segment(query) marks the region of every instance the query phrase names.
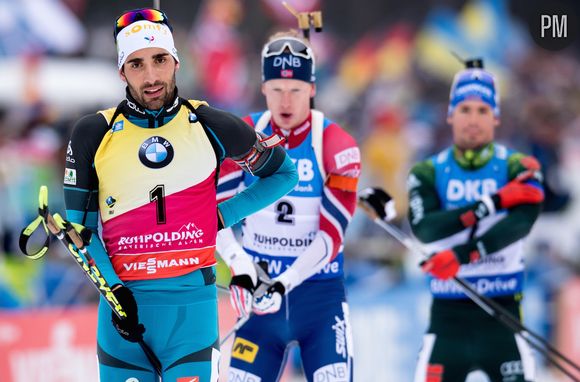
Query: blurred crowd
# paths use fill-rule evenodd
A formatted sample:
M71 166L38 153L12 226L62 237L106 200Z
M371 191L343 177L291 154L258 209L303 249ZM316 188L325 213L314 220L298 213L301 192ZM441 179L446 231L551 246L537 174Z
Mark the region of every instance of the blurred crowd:
M404 4L374 0L356 2L363 12L375 14L370 24L355 16L349 0L288 0L299 11L323 10L324 32L311 34L317 57L317 107L352 133L361 144L364 170L361 187L382 186L396 199L399 216L397 224L406 229L406 175L411 165L450 144L450 130L445 121L449 87L454 73L463 67L460 59L482 57L486 67L500 78L501 122L497 135L499 141L536 156L544 168L546 196L544 212L530 239L528 260L529 278L540 285L547 301L554 302L566 281L576 278L580 268L578 195L580 191L580 177L575 170L580 162L580 49L574 45L555 53L535 45L524 22L506 0L449 1L423 7L420 1ZM56 242L41 261L26 260L18 248L19 231L37 215L37 191L41 184L49 185L49 205L53 211L63 212L62 183L66 145L74 121L82 115L116 105L125 94L115 66L116 54L112 34L114 18L126 9L153 5L142 1L51 0L0 0L0 12L8 22L0 23L0 80L7 88L0 94L0 309L76 304L95 301L97 295ZM266 0L246 4L241 0L207 0L199 2L162 2L161 6L172 20L182 65L177 80L180 93L184 97L208 100L210 104L242 115L265 108L260 91L260 47L271 31L296 27L296 19L276 1ZM399 246L358 212L350 229L347 247L349 281L355 284L368 276L368 269L381 270L372 282L395 285L417 276L416 265ZM552 316L546 323L549 328L556 320ZM350 10L352 18L343 15Z

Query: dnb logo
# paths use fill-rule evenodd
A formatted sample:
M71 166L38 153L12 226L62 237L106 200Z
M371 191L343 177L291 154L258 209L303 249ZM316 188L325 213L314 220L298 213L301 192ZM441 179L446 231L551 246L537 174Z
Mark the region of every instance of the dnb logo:
M174 156L174 150L170 142L163 138L158 136L155 136L148 139L140 145L139 152L139 160L147 167L157 169L167 166L172 160Z

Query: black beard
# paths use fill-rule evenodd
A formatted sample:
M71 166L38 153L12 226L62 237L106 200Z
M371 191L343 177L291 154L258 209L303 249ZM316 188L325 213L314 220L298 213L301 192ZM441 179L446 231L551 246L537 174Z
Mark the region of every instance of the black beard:
M138 91L128 83L128 89L132 97L142 106L149 110L158 110L165 106L170 106L175 99L176 91L176 86L175 73L172 79L168 84L160 83L155 83L154 86L162 85L166 85L164 89L174 89L171 91L166 93L165 97L163 99L159 99L145 103L143 96L142 98L143 91Z

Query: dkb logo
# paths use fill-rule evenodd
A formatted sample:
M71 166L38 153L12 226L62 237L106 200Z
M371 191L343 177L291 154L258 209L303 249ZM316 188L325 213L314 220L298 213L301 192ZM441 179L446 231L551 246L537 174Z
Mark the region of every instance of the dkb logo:
M455 202L463 200L470 202L479 201L483 195L491 195L497 191L497 182L493 179L485 179L481 180L477 179L471 180L465 180L451 179L448 184L447 191L447 197L448 201Z

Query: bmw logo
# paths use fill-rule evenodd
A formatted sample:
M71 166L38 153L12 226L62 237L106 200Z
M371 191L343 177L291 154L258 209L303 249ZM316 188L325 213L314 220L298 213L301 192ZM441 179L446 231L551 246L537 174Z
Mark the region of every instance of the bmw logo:
M108 196L105 201L105 202L109 208L115 207L114 206L116 202L116 199L111 196Z
M140 145L139 152L139 160L147 167L157 169L167 166L172 160L174 156L174 150L170 142L163 138L158 136L155 136L148 139Z

